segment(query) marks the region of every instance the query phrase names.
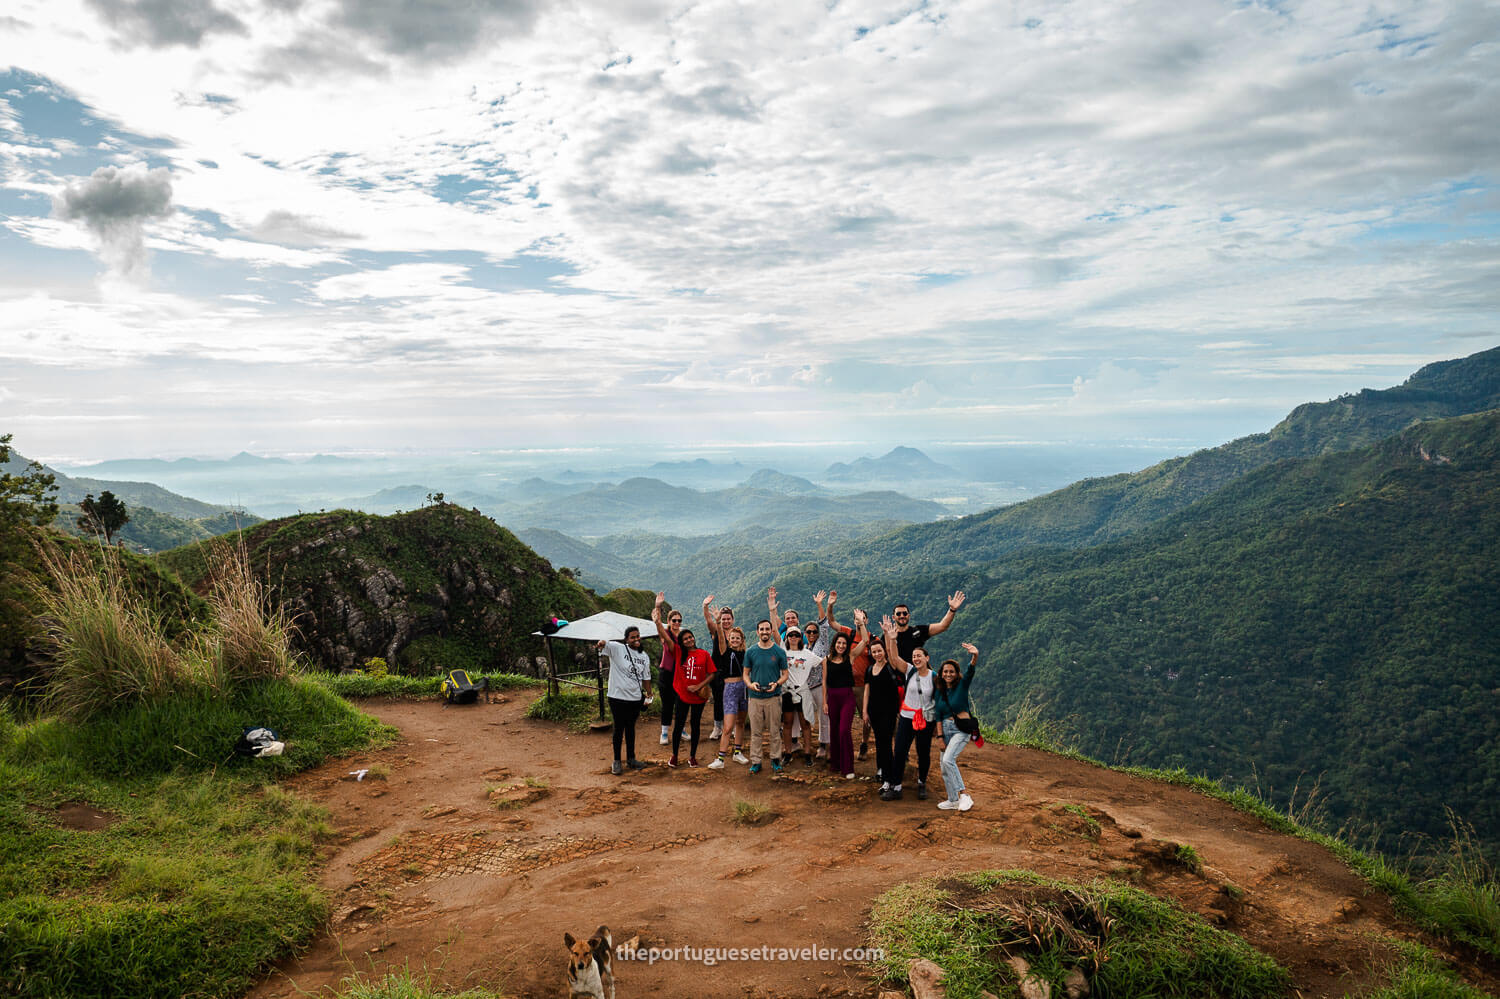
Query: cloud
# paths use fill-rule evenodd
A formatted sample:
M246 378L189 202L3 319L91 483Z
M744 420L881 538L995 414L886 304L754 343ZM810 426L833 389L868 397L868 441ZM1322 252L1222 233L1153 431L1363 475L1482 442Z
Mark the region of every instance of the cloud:
M314 218L284 210L272 210L258 223L247 231L258 240L295 246L321 246L331 242L341 242L358 239L358 234L327 225Z
M212 0L86 0L109 25L119 31L129 41L159 48L172 45L199 46L207 35L217 33L248 34L248 28L238 17L215 6Z
M418 58L442 58L469 51L490 41L497 33L528 34L535 23L539 4L533 0L339 0L333 20L334 26L354 32L388 54Z
M144 242L144 225L148 220L168 218L172 212L172 184L169 170L163 166L149 170L143 167L120 168L108 166L97 169L89 178L69 183L53 201L53 214L62 220L82 222L99 239L100 253L113 275L135 280L145 277L147 263Z

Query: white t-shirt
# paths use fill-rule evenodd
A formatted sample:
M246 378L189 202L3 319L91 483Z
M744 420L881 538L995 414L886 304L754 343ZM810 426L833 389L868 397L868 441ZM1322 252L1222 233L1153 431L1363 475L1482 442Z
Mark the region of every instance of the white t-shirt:
M604 650L610 661L607 696L613 699L638 702L643 696L643 684L650 675L650 659L644 650L634 649L619 641L606 641Z
M908 673L904 697L900 714L909 720L915 717L915 709L922 709L925 714L930 714L935 708L935 672L929 670L925 678L918 674L916 667L912 667Z

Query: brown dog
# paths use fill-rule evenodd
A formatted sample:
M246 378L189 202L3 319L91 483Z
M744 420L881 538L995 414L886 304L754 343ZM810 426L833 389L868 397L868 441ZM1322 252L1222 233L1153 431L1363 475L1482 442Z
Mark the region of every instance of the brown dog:
M614 999L614 979L612 969L612 939L608 926L600 925L594 935L586 941L575 939L571 933L565 933L565 944L571 953L567 976L570 996L587 996L593 999Z

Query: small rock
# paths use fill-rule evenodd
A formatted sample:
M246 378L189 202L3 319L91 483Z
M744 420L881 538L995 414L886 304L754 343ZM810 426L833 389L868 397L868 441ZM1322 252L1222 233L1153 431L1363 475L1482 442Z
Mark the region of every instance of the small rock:
M1035 976L1029 976L1020 980L1019 989L1022 999L1051 999L1052 994L1050 984Z
M1018 978L1026 978L1030 970L1030 965L1024 958L1017 956L1013 956L1008 959L1008 962L1016 972Z
M913 958L908 967L908 979L915 999L945 999L946 991L942 983L945 973L938 965L927 959Z
M1067 999L1082 999L1090 994L1090 987L1086 977L1080 968L1074 967L1064 980L1064 988Z

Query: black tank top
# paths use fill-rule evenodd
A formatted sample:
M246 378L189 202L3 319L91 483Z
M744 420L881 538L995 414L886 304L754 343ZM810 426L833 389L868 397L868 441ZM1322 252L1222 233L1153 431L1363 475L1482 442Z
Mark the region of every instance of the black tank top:
M743 652L730 649L719 652L715 642L715 650L712 654L712 658L719 677L727 682L743 678Z

